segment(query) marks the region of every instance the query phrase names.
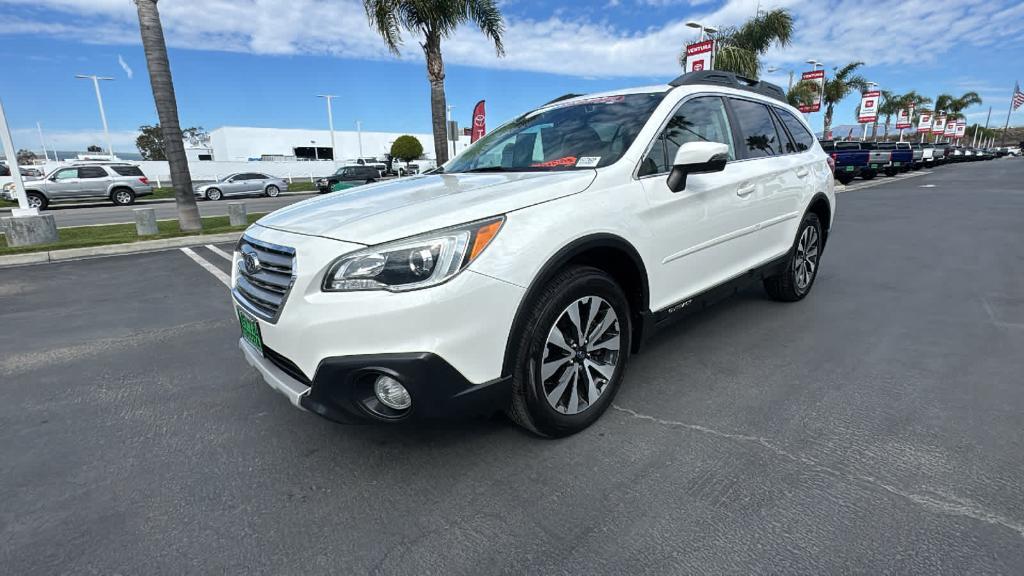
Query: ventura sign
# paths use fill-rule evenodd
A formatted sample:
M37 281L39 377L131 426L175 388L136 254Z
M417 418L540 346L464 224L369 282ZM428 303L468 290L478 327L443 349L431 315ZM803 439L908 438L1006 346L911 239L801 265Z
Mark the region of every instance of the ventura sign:
M685 73L713 69L714 40L707 40L702 42L691 44L686 47L686 64Z
M816 87L816 92L811 104L807 105L801 104L798 108L800 112L806 113L819 111L821 107L821 103L825 74L825 70L815 70L802 73L801 81L810 82L814 83Z

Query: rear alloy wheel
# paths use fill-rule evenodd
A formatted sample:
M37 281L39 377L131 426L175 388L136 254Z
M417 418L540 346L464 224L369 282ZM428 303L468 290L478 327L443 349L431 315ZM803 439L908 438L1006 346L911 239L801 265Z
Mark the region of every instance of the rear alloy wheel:
M135 195L132 190L124 188L119 188L114 191L111 197L114 204L120 206L125 206L133 204L135 200Z
M29 208L34 208L38 210L44 210L48 205L48 201L46 197L37 192L27 192L27 199Z
M221 191L215 188L211 188L206 191L205 196L207 200L213 201L217 201L221 200L223 196Z
M836 180L841 184L846 185L850 184L854 179L853 175L846 174L836 175Z
M535 300L522 330L517 334L512 404L508 414L518 424L542 436L561 437L581 431L598 419L611 403L622 379L629 353L631 324L629 306L622 290L612 278L599 269L588 267L573 267L555 277Z
M265 191L267 196L272 197L277 197L281 192L279 187L275 185L269 185Z
M779 274L765 279L764 286L769 296L776 300L790 302L801 300L810 292L817 275L822 249L822 226L816 214L808 213L804 218L798 231L794 245L790 252L785 270Z

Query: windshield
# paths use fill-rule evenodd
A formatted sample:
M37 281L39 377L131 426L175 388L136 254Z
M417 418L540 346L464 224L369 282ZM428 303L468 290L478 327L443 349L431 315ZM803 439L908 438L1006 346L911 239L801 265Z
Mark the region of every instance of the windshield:
M442 168L445 173L484 171L549 171L604 167L614 163L624 154L665 94L660 92L597 97L559 103L524 115L502 126L482 139Z

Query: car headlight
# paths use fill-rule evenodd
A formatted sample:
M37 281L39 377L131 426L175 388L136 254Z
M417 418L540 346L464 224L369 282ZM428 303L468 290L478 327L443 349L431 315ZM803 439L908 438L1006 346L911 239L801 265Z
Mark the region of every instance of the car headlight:
M428 233L364 249L344 255L333 262L329 267L322 286L323 291L330 292L381 290L396 292L414 290L438 285L451 279L464 269L483 252L497 234L504 221L504 216Z

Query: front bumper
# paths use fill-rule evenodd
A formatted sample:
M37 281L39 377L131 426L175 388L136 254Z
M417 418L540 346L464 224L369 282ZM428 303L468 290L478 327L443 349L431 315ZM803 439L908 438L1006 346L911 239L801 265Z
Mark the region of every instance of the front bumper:
M303 382L286 360L272 351L262 358L244 339L240 339L239 346L248 362L271 388L285 396L293 406L341 423L380 422L389 423L430 421L487 416L507 407L511 400L511 378L504 377L480 384L473 384L443 359L433 353L382 354L327 358L322 361L313 380ZM387 375L400 381L409 392L413 404L408 410L398 413L380 405L373 394L373 382L378 375Z

